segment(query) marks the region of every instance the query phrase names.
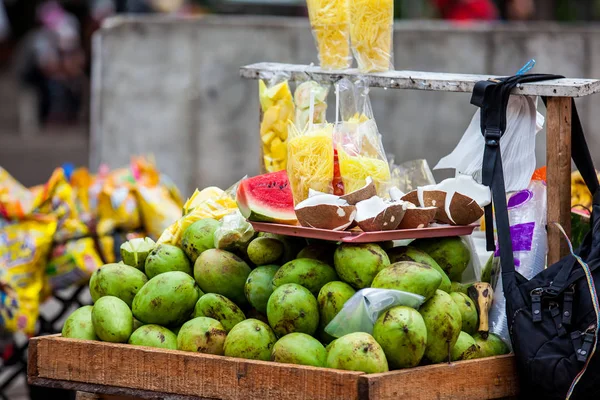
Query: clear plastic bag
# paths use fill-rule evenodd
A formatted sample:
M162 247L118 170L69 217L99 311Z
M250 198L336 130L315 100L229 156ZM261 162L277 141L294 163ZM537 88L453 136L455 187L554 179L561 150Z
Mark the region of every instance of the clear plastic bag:
M514 193L508 201L508 210L515 266L515 270L527 279L531 279L545 268L546 262L546 255L548 248L546 230L546 216L547 208L546 185L542 180L533 180L527 189ZM495 283L493 302L489 317L490 323L490 331L500 336L506 343L510 343L510 338L507 321L506 302L503 291L501 275L498 268L495 268L497 273L492 279L492 283ZM494 254L494 263L499 265L499 249Z
M506 115L507 120L505 132L500 143L505 183L507 192L517 191L526 189L536 166L535 149L535 135L543 128L544 118L537 110L537 97L512 95L509 99ZM440 160L434 169L456 169L457 173L471 175L480 183L483 158L484 139L481 133L480 122L480 110L478 110L473 117L461 140L452 152Z
M427 162L425 159L414 160L405 162L399 165L394 164L394 159L390 157L391 182L390 185L396 187L405 194L416 189L420 186L424 186L435 185L435 180Z
M321 68L329 70L332 69L343 69L350 68L352 64L352 57L350 51L350 27L349 0L307 0L307 6L313 34L317 45L320 64Z
M306 128L311 117L314 124L326 123L327 99L329 88L328 86L320 84L314 81L306 81L297 86L294 94L295 116L295 125L297 129L302 130ZM310 102L311 94L312 93L314 97L314 106L311 114Z
M231 214L224 216L221 221L221 225L217 228L214 234L214 244L216 248L231 251L241 250L246 247L255 236L255 232L252 226L237 209L236 211Z
M389 289L381 289L367 288L359 291L352 296L344 305L342 309L325 328L325 332L336 338L355 332L364 332L372 334L374 324L381 313L395 306L405 306L417 309L424 303L425 299L423 296L407 292Z
M290 75L282 73L275 75L267 84L262 80L259 81L259 97L261 108L260 137L262 145L261 148L261 168L262 172L274 172L286 169L286 143L288 136L288 121L294 121L294 103L288 80Z
M309 122L305 129L299 130L293 123L289 122L289 138L287 142L287 170L295 205L308 198L310 189L320 192L333 193L334 161L333 130L334 125L329 123L313 124L315 97L315 92L310 90L309 109Z
M359 71L364 73L379 72L387 71L393 68L393 51L392 42L393 36L394 4L394 0L350 0L350 31L352 51L357 61Z
M371 177L377 188L378 196L387 198L390 181L390 170L383 146L382 137L378 130L373 114L369 97L369 87L362 81L358 81L354 84L346 79L342 79L336 86L336 110L342 115L342 121L335 124L334 133L334 143L338 159L341 178L343 183L345 192L350 193L363 187L366 183L366 178Z

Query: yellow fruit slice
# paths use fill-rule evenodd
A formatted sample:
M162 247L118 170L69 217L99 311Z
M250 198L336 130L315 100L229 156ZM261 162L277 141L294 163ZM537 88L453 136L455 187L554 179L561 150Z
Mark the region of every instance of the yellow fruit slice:
M261 139L264 145L269 145L273 139L277 136L278 136L275 131L270 130L261 134Z
M282 160L284 160L286 155L286 144L279 139L280 138L275 138L272 142L270 148L270 154L273 159Z

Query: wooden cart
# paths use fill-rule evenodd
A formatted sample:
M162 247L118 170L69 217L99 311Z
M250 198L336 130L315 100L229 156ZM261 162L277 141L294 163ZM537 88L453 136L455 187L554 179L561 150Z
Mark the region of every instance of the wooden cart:
M226 357L108 343L67 339L56 336L33 338L30 343L28 379L31 384L79 391L78 399L125 399L138 398L167 399L217 399L306 400L310 399L341 400L389 400L402 398L419 399L491 399L513 397L519 393L514 358L510 355L420 367L378 374L371 374L230 358ZM569 250L559 231L550 224L558 221L570 234L571 113L571 98L587 96L600 91L600 81L587 79L561 79L552 81L524 84L514 90L514 95L547 95L547 159L549 264L556 261ZM457 92L471 92L476 82L487 79L492 76L400 71L390 71L385 73L363 75L371 87ZM250 79L268 79L283 72L298 81L309 79L332 84L341 78L359 76L354 70L328 72L312 66L269 63L260 63L241 68L241 76Z

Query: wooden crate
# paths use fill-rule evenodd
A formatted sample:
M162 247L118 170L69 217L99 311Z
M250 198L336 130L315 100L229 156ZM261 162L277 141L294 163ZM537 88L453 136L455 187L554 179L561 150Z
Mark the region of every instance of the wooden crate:
M125 398L176 399L295 400L321 399L328 400L376 399L380 400L401 398L422 399L447 399L476 400L508 397L516 395L518 391L513 356L505 356L422 367L380 374L367 375L363 373L258 361L102 342L68 339L57 336L47 336L31 339L29 349L28 380L30 384L120 397L101 397L80 394L80 399L121 399Z

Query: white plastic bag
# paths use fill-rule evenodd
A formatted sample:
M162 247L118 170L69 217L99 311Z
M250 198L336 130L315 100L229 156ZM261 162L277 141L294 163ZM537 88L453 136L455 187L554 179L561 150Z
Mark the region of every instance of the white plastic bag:
M547 203L546 186L543 181L536 180L531 182L527 189L513 194L508 201L508 209L515 266L515 270L527 279L531 279L545 268L547 251L546 218ZM491 282L495 282L495 287L492 306L489 317L491 332L501 337L507 343L511 343L508 329L506 309L506 301L503 292L501 274L497 272L497 280L493 277ZM494 260L499 262L499 250L494 253Z
M510 95L506 113L507 117L506 129L500 143L506 190L508 192L523 190L527 188L536 165L535 152L535 135L543 128L544 118L537 110L537 97ZM479 182L481 182L481 173L484 150L484 140L480 126L480 110L478 110L473 117L467 129L455 149L448 155L442 158L433 169L456 169L456 173L471 175Z
M342 309L325 328L325 332L336 338L355 332L364 332L372 334L374 324L381 313L395 306L405 306L417 309L422 305L425 300L424 296L398 290L366 288L359 291L352 296L344 305Z

